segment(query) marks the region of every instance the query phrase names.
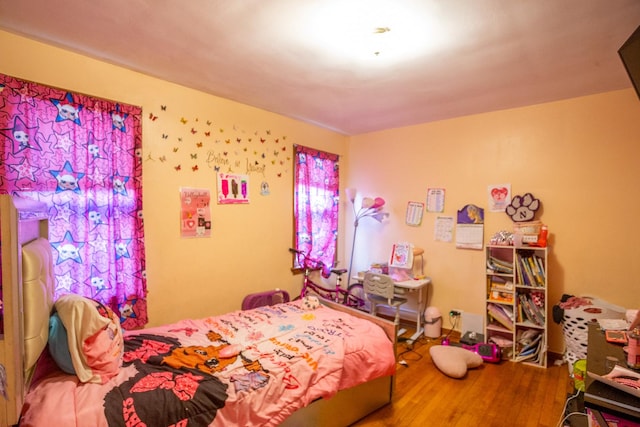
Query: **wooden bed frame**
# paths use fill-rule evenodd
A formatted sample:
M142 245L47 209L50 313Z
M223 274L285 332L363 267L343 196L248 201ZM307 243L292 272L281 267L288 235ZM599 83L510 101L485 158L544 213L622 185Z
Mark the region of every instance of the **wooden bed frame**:
M25 366L25 339L30 339L25 334L22 277L22 247L40 237L48 238L48 216L45 205L21 199L15 199L9 195L0 195L0 232L2 271L1 280L4 332L0 337L0 364L4 370L4 381L0 388L4 388L5 398L0 396L0 425L10 426L17 424L26 392L29 386L31 366Z
M0 384L0 425L14 426L18 423L26 392L29 388L33 368L28 360L34 361L33 350L29 350L31 340L35 339L44 348L47 333L30 332L32 320L25 315L31 311L23 303L23 287L27 289L27 284L23 282L23 247L39 238L48 238L48 220L45 206L16 199L9 195L0 195L0 233L2 264L2 287L4 307L4 334L0 336L0 365L4 368L5 374L4 391L8 399L2 397L2 384ZM294 413L284 422L283 426L297 426L301 425L321 427L349 425L383 406L391 402L394 386L394 376L387 376L340 392L330 399L320 399ZM322 301L326 306L372 321L383 329L391 341L396 345L396 327L393 322L328 301ZM53 301L46 301L49 297L45 295L41 298L36 298L38 311L46 313L46 320L51 312Z

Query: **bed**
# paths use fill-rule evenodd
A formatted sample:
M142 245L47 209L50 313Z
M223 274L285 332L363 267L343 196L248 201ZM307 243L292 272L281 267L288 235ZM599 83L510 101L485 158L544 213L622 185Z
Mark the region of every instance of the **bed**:
M3 346L7 399L2 413L7 425L14 425L20 416L20 426L52 425L79 426L121 425L186 426L272 425L341 426L350 424L391 401L395 368L395 324L324 300L318 308L309 308L301 300L200 319L183 320L174 324L117 334L113 324L118 319L94 302L69 296L54 302L46 266L52 263L46 252L46 220L38 219L29 237L20 236L24 227L9 195L1 197L3 283L23 283L13 294L25 293L23 307L19 298L7 302L7 286L3 286L5 331ZM49 325L55 317L63 317L68 334L83 344L76 348L70 342L71 357L76 368L75 374L63 372L69 368L53 357L49 348L57 348L56 337L49 339ZM6 229L15 229L14 245L5 245ZM94 330L84 330L95 323L83 314L102 317ZM68 321L69 313L75 313L74 321ZM27 284L26 277L38 286ZM28 272L33 266L38 274Z

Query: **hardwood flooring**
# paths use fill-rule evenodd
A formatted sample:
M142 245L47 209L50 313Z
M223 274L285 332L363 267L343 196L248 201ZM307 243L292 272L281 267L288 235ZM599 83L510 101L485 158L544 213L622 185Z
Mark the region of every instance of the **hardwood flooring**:
M354 424L359 427L450 426L517 427L557 427L562 419L567 394L573 392L573 384L566 364L557 366L550 362L547 369L506 361L495 364L485 363L481 367L470 370L463 379L453 379L442 374L434 365L428 351L430 345L439 344L439 340L432 340L422 337L410 351L402 341L398 345L399 360L406 360L407 366L397 365L396 385L393 402Z

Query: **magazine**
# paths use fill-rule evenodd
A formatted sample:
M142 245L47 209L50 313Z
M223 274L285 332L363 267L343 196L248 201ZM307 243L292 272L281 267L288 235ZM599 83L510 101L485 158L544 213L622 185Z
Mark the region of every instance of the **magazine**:
M612 370L612 371L605 375L598 375L588 371L590 377L609 385L620 390L628 393L640 398L640 372L636 371L617 365Z

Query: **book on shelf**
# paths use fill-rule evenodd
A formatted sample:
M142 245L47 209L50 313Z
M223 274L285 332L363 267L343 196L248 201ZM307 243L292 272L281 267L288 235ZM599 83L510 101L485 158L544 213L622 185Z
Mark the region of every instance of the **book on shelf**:
M511 307L509 306L492 303L487 303L487 312L490 318L506 328L511 331L515 330L514 329L514 315Z
M519 283L526 286L543 287L545 284L545 279L544 270L541 266L542 262L539 256L533 255L525 255L518 253L516 258L518 267L517 270Z
M513 263L498 258L490 255L487 259L487 268L490 272L506 274L513 274Z
M539 333L528 343L522 346L522 347L516 356L514 361L529 361L537 363L541 362L544 355L544 351L542 351L543 343L543 339L542 341L543 334Z
M545 316L540 310L538 306L533 302L529 296L520 293L518 307L519 311L519 320L523 321L526 320L538 326L544 326L545 320Z
M489 283L489 287L491 290L504 291L514 291L514 285L512 281L499 276L491 276L487 278Z

